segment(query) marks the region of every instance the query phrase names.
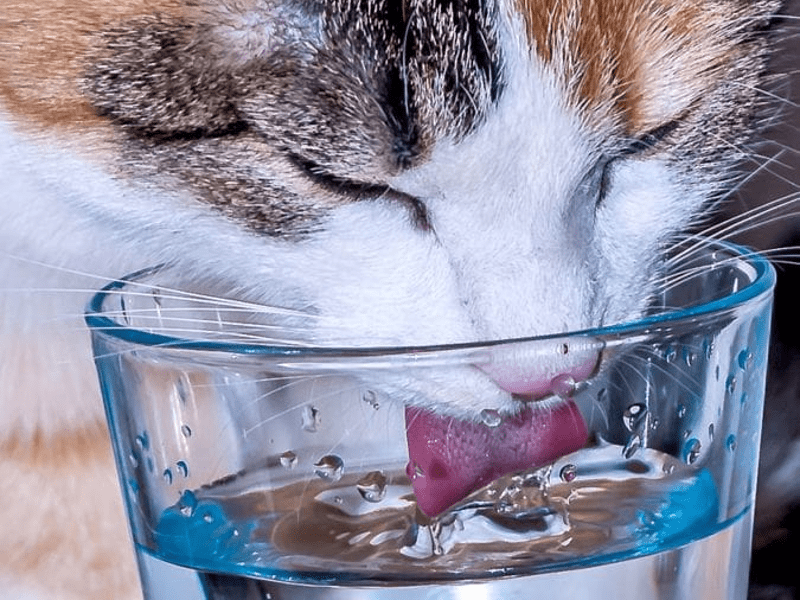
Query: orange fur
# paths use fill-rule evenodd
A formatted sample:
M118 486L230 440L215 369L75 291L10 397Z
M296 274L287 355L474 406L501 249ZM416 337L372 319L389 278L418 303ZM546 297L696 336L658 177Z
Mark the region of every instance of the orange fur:
M727 3L715 9L680 0L613 0L605 2L576 0L518 0L531 44L540 57L547 63L556 63L564 78L564 88L574 105L585 109L599 125L618 120L627 135L637 137L681 115L697 99L719 82L731 64L737 38L731 34L731 23L739 19L744 23L746 13L743 7ZM697 73L703 73L706 80L698 80Z
M166 14L180 14L184 3L179 0L22 0L3 7L0 24L0 102L27 126L73 130L82 130L102 123L78 87L82 58L89 46L89 35L106 25L117 21L155 13Z
M124 526L122 503L114 471L107 431L101 422L90 426L49 437L37 436L32 440L8 439L0 443L0 480L13 484L4 487L4 520L18 524L15 528L4 528L5 535L0 540L0 554L4 568L15 574L20 582L28 581L44 592L66 599L135 597L138 581L127 531ZM75 540L84 540L77 546Z

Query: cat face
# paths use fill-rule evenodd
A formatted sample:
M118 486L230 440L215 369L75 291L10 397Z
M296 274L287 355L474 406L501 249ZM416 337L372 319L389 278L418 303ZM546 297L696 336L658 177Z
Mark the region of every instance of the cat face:
M135 3L112 18L96 16L83 1L73 9L87 33L59 59L72 78L55 102L42 94L17 110L32 127L56 127L66 136L94 135L86 160L113 179L124 200L97 205L135 228L164 258L217 283L218 292L230 291L265 304L298 309L308 318L282 322L288 339L323 345L421 345L520 337L578 330L637 318L656 289L666 249L731 185L734 165L743 158L758 103L766 44L760 34L776 5L770 1L581 0L327 0L201 0L190 2ZM411 400L457 411L493 406L513 410L514 398L481 374L469 373L440 398L418 383L405 385ZM54 107L72 106L73 119L53 119ZM74 114L83 119L76 133ZM465 397L481 397L473 407Z

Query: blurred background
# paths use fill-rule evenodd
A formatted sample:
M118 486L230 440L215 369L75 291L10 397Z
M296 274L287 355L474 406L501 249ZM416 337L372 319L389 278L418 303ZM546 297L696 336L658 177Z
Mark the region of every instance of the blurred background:
M750 600L800 600L800 572L793 559L800 554L800 301L800 148L800 0L786 1L785 16L777 25L778 47L770 70L778 75L767 91L773 97L768 115L771 122L756 150L758 154L746 168L755 172L727 202L719 219L724 219L759 206L767 207L770 202L785 200L785 208L774 213L774 219L767 224L737 233L734 241L771 254L778 272L773 329L773 339L762 445L759 491L751 580ZM755 222L770 221L762 208L762 217Z

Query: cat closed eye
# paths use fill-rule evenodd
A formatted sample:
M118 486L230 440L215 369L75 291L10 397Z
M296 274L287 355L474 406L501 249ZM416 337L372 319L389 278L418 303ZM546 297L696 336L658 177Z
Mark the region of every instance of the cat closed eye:
M404 206L409 212L409 216L414 226L421 231L433 231L427 208L422 200L414 196L395 189L388 185L361 181L338 176L327 171L313 162L295 154L290 154L289 159L294 164L304 177L326 190L354 201L386 200Z

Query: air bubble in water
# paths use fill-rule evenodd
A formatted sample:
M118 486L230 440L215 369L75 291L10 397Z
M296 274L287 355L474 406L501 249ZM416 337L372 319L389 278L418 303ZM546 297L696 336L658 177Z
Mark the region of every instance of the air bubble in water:
M631 405L626 408L623 414L623 421L626 428L632 432L639 430L643 420L647 413L647 409L645 405L641 403L637 403Z
M361 496L368 502L377 503L382 501L386 494L386 477L381 471L372 471L363 477L356 483L356 487Z
M714 424L712 423L710 423L708 429L708 433L710 441L711 440L713 440L715 429Z
M752 352L750 352L748 348L744 348L738 355L738 363L741 369L745 370L749 368L752 364L754 357Z
M736 376L730 375L726 381L726 390L729 394L733 394L735 392L737 383Z
M165 469L163 473L163 478L165 482L169 485L171 485L173 481L173 477L172 473L170 469Z
M181 426L181 432L183 436L187 438L191 437L192 433L192 432L189 426L185 424Z
M309 432L316 432L320 423L320 414L317 408L308 405L303 408L302 415L302 429Z
M184 491L179 500L179 510L182 515L189 517L193 515L197 505L197 500L195 494L190 490Z
M726 446L728 450L732 452L736 450L737 443L735 434L730 434L726 439Z
M131 465L134 469L138 467L139 466L139 462L135 454L134 453L130 453L128 457Z
M677 407L677 414L678 418L683 418L686 414L687 410L685 406L686 405L680 404Z
M577 469L576 465L572 464L566 464L560 471L560 477L563 481L567 483L572 482L576 478L577 474Z
M336 455L325 455L318 462L314 464L315 472L317 476L328 481L337 481L342 477L344 464L342 459Z
M281 466L287 469L292 469L296 466L298 461L297 456L294 452L290 451L286 451L280 455L279 459Z
M699 440L695 438L691 438L693 439L688 440L685 446L684 453L684 459L687 464L693 464L699 457L701 448L701 444Z
M483 423L488 427L494 428L500 425L502 421L502 417L500 415L497 410L491 409L485 409L480 412L480 417Z
M188 476L189 472L187 463L184 461L179 461L176 463L176 467L178 471L184 478Z

